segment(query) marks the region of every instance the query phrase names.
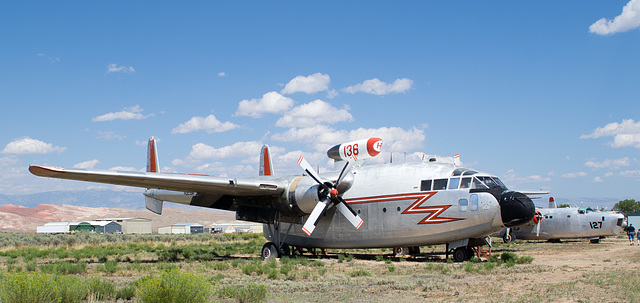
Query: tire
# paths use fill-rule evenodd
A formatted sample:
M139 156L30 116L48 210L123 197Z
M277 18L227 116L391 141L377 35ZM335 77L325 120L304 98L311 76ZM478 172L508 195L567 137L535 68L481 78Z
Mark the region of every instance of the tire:
M261 253L262 258L266 261L268 260L275 259L279 257L279 254L275 244L271 242L267 242L263 247Z
M453 253L453 258L454 262L463 262L469 259L468 250L466 247L459 247L455 249Z
M409 254L409 248L407 247L395 247L394 250L395 256L398 257L403 257Z
M510 235L505 234L503 237L503 241L504 243L508 243L513 241L515 240L515 236L512 234L508 234Z

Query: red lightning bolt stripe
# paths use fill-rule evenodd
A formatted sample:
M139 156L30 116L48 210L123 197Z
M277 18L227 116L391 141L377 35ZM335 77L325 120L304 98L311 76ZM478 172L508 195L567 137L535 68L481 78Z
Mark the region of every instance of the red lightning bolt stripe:
M428 206L420 206L436 193L437 192L422 192L420 193L415 193L391 195L369 197L346 199L346 203L353 204L383 202L403 200L416 199L414 203L402 212L402 214L414 214L425 213L429 215L417 223L419 224L433 224L450 222L459 220L463 220L460 218L454 218L440 217L438 216L452 205Z

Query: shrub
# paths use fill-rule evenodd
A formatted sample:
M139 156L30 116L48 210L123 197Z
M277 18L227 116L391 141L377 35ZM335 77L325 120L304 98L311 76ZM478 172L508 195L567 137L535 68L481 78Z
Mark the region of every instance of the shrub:
M59 275L55 277L56 287L56 296L60 302L70 303L81 302L87 298L88 294L88 289L83 279L72 276Z
M87 269L87 264L88 263L84 262L59 261L52 264L44 264L40 265L41 272L56 274L81 274L86 273Z
M237 285L227 286L223 287L218 290L217 295L224 298L229 298L237 300L237 302L262 302L266 301L267 294L267 290L266 286L261 284L250 283L245 285Z
M47 274L35 273L27 274L23 272L19 272L17 273L9 273L5 275L0 292L0 300L3 302L20 303L43 302L56 302L56 294L53 281Z
M149 276L139 281L139 288L135 296L142 302L174 303L181 302L208 302L211 291L211 286L204 277L197 276L191 273L181 273L175 270L162 272L161 277Z
M89 297L96 300L101 301L111 299L116 296L116 291L114 283L108 280L99 277L95 277L88 280L88 289Z
M517 259L518 258L516 254L515 253L507 252L503 252L500 257L500 258L503 262L507 263L510 261L515 262Z
M533 257L527 256L521 256L521 257L517 259L516 263L521 264L531 264L534 259Z
M116 294L116 301L120 299L127 300L132 300L135 296L136 291L136 287L134 285L130 284L118 290Z
M347 275L351 277L372 276L372 273L369 271L365 269L355 269L348 272Z

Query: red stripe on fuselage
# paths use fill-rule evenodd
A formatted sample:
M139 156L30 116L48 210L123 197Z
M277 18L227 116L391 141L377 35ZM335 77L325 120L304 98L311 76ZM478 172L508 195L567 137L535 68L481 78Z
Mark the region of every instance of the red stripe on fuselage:
M425 206L421 206L430 198L437 193L435 192L422 192L420 193L414 193L390 195L367 197L360 198L344 199L349 204L354 204L373 203L395 201L415 199L415 202L402 212L402 214L413 214L424 213L429 215L417 223L420 224L434 224L450 222L464 219L460 218L454 218L440 217L438 216L452 205Z

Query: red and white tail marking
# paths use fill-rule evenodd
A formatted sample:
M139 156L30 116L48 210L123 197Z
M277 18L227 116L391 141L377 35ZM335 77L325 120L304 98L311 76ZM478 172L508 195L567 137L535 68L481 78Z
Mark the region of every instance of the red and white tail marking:
M148 145L147 165L146 170L148 172L152 172L156 173L159 172L158 154L157 153L156 138L152 136L149 140Z

